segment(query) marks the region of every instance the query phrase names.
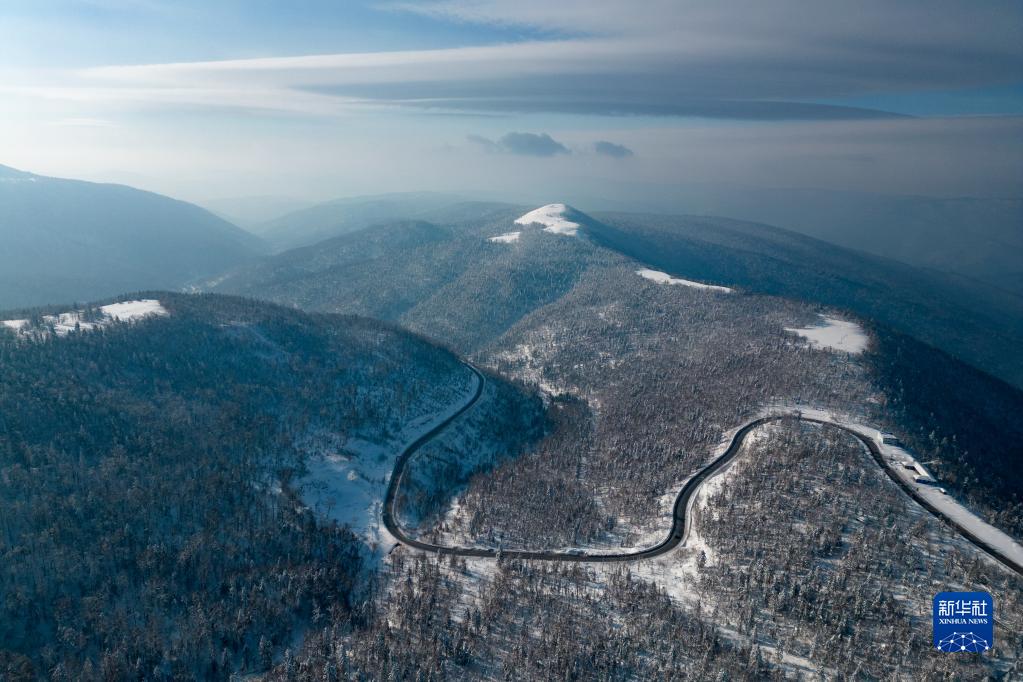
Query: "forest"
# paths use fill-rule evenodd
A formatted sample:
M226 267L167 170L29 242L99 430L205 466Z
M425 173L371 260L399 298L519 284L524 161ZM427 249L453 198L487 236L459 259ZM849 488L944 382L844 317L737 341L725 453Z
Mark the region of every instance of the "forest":
M233 673L267 669L310 628L331 620L359 622L366 617L354 596L366 580L365 548L346 528L322 523L286 493L288 479L303 466L302 434L320 428L384 440L389 429L436 409L449 383L463 381L466 370L448 351L385 324L362 319L309 315L269 305L219 296L157 293L169 316L29 341L9 333L0 334L0 584L0 678L74 680L227 678Z

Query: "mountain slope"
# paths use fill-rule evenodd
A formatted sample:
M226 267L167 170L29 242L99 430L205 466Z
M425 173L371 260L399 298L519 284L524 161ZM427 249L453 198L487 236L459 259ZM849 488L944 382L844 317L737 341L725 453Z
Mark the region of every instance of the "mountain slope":
M162 304L163 314L40 340L0 327L0 550L5 569L0 580L0 678L23 679L65 675L68 679L131 678L227 679L232 671L261 671L323 613L355 618L351 595L366 562L377 560L366 540L332 523L319 523L299 501L303 476L326 460L345 460L354 470L379 468L387 446L409 425L439 414L462 394L475 376L451 353L392 326L365 319L314 315L240 299L155 292L146 297ZM501 387L510 415L529 415L516 391ZM342 506L360 481L342 477L337 488Z
M252 231L262 237L277 251L309 245L323 240L359 230L375 224L415 218L421 214L437 210L460 201L457 196L440 193L422 192L410 192L338 199L288 213L280 217L253 226Z
M417 222L378 227L270 258L226 277L217 289L313 309L368 314L394 320L450 344L485 364L537 385L550 394L585 398L588 407L566 407L568 455L555 439L539 448L535 480L522 474L521 462L496 472L491 496L480 497L478 528L490 528L498 517L533 523L536 517L499 511L520 503L541 480L561 480L563 512L546 518L574 518L600 538L598 509L650 509L652 491L664 492L720 437L721 429L780 399L791 404L830 404L841 410L871 415L866 422L896 430L931 457L940 459L949 484L994 514L998 505L1014 509L1023 488L1020 477L988 477L975 486L966 483L987 465L1015 468L1019 455L998 433L1023 433L1023 426L1006 405L1023 407L1023 392L977 372L970 372L948 354L1017 371L1011 309L1002 317L971 304L970 297L936 275L775 228L721 219L604 214L595 217L554 204L531 212L511 207L482 219L440 224ZM791 331L819 324L818 312L850 325L867 324L868 352L843 361L827 348L801 355ZM604 465L617 493L597 501L566 474L583 465L570 458L579 449L590 452L587 472ZM964 391L957 411L936 410L926 396L913 394L922 374L930 377L927 391ZM628 458L633 474L619 471L621 432L640 448ZM600 409L595 425L581 427L591 409ZM663 461L681 442L687 455ZM946 354L926 347L919 339L945 346ZM691 405L678 405L678 391L691 396Z
M705 200L700 210L785 226L816 238L898 260L921 267L929 267L968 276L1023 295L1023 199L936 198L793 189L789 190L758 190L731 193L727 201L729 210Z
M600 207L600 211L727 216L736 219L776 225L847 248L855 249L923 268L930 268L978 280L1023 296L1023 200L1019 196L1002 198L988 197L944 198L811 188L762 188L702 183L658 187L657 191L634 185L621 190L629 198L594 197L590 200L577 199L580 205Z
M1017 386L1023 386L1023 361L1011 350L1023 344L1023 299L970 280L958 279L836 246L780 228L719 218L608 213L582 218L584 239L542 239L513 221L527 211L520 206L470 205L447 207L436 222L400 223L357 232L304 249L287 252L232 273L215 290L265 298L313 310L361 313L410 324L467 352L483 346L530 309L561 296L590 261L619 255L696 279L739 286L748 291L779 295L845 308L921 340Z
M93 299L146 288L179 288L199 278L208 276L253 259L263 251L260 240L197 206L129 187L46 177L0 167L0 241L5 247L0 253L0 308Z
M873 255L849 250L771 226L711 217L604 213L592 233L598 243L637 259L671 271L688 272L696 276L733 283L754 291L801 299L846 308L934 346L1019 387L1023 387L1023 360L1012 350L1023 344L1023 298L977 282L914 268Z

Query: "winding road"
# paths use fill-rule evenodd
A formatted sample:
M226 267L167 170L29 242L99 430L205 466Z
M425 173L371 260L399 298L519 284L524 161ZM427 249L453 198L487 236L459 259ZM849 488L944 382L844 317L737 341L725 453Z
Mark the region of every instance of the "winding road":
M745 424L733 436L726 450L686 481L675 500L670 533L663 541L649 548L630 552L594 554L576 551L519 550L448 546L425 542L408 536L396 521L394 509L397 492L401 485L409 459L424 445L477 403L482 395L486 382L484 374L471 365L465 364L477 377L477 384L473 395L461 408L408 445L398 456L388 486L383 509L383 521L388 531L402 544L420 550L442 555L484 558L498 558L597 563L633 561L651 558L667 553L685 542L690 532L691 520L690 508L701 485L731 462L740 452L747 436L763 424L781 421L801 421L831 426L852 435L867 448L875 461L885 472L911 499L986 553L1016 573L1023 575L1023 566L942 512L922 497L887 465L878 444L872 438L842 424L825 419L794 414L761 417Z

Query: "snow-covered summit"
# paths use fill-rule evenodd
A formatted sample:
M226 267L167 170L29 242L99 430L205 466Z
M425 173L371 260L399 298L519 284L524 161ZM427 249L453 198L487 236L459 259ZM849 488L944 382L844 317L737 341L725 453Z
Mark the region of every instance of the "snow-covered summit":
M576 222L581 214L573 208L563 203L555 203L546 205L529 212L515 220L515 224L524 225L539 224L544 226L544 231L567 236L576 236L581 224Z

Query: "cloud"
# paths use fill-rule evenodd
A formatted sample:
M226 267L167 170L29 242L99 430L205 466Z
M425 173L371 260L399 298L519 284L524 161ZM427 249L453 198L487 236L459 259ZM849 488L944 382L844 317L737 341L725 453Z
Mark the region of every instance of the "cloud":
M509 132L496 141L477 135L468 135L467 140L488 152L503 152L525 156L548 157L571 153L569 149L546 133L539 134L516 132Z
M509 132L498 141L502 148L512 153L523 155L546 157L570 153L569 149L546 133L541 134Z
M467 137L468 141L480 147L487 152L498 152L502 151L501 147L499 144L488 138L477 135L468 135Z
M634 156L634 152L629 148L623 145L601 140L594 143L594 151L598 154L620 159Z
M651 0L638 11L634 2L623 0L516 0L451 0L439 2L391 4L392 9L429 14L445 20L527 26L553 38L464 47L100 67L53 74L33 74L21 90L42 97L143 103L165 108L179 105L281 110L314 115L342 115L361 107L413 108L420 111L513 113L548 112L599 115L658 115L743 120L847 120L894 117L893 113L862 106L843 106L834 102L882 93L943 92L1017 82L1023 69L1023 52L1017 30L1023 19L1023 5L1005 0L978 3L955 0L868 0L847 4L779 0L768 5L757 0L722 0L716 3Z

